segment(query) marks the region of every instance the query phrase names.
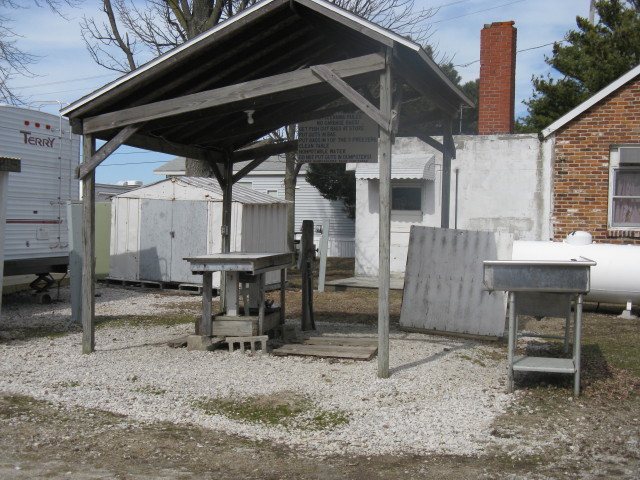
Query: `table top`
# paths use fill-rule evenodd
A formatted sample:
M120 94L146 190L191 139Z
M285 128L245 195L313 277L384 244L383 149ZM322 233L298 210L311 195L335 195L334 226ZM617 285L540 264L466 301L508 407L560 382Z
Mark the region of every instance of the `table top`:
M192 272L196 273L212 271L233 271L254 273L258 273L285 268L293 264L294 260L294 253L231 252L227 253L220 253L183 258L190 263Z

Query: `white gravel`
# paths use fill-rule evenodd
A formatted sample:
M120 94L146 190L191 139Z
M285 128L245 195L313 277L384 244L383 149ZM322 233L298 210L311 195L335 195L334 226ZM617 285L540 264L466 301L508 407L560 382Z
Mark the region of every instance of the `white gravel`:
M345 454L435 454L478 455L491 445L511 446L512 440L491 436L492 421L507 409L515 397L505 393L506 361L492 355L494 346L467 340L392 331L390 345L391 378L377 379L377 361L333 361L300 357L254 356L222 350L211 352L197 352L167 347L166 341L192 332L192 325L165 327L101 327L96 330L96 352L88 355L81 354L81 333L22 340L6 340L6 331L16 325L33 326L67 323L70 317L69 291L61 288L61 301L47 306L30 304L21 296L6 298L0 319L0 338L5 337L0 343L0 391L26 395L60 404L96 408L126 415L141 421L163 421L200 426L254 439L274 441L316 455ZM248 423L206 413L196 405L199 400L218 397L238 399L263 395L275 395L279 392L293 393L307 397L320 411L339 411L349 415L349 423L333 429L311 430ZM98 316L146 315L175 309L176 302L183 310L193 312L197 298L115 288L101 287L96 309ZM317 334L375 338L375 328L320 322Z

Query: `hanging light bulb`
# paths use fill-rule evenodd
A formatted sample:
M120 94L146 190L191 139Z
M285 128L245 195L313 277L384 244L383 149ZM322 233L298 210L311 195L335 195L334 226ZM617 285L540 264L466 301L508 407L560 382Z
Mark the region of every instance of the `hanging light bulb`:
M254 122L253 115L255 112L255 110L245 110L245 112L247 116L247 120L248 124L253 124Z

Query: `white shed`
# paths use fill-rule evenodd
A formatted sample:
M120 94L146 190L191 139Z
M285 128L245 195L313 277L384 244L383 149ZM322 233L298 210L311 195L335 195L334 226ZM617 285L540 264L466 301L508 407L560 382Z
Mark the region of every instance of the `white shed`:
M189 264L183 258L222 252L222 203L223 193L215 178L173 177L113 197L112 206L110 262L110 278L122 280L201 284L201 276L191 274ZM234 184L233 191L231 237L231 251L244 252L286 252L287 202ZM275 272L272 278L267 274L267 284L279 282L279 273ZM215 288L220 286L219 273L213 279Z

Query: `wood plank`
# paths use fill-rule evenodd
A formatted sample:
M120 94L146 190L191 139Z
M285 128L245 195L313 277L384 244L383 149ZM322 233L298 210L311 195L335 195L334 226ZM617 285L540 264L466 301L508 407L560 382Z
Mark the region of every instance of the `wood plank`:
M99 115L85 119L83 123L84 133L93 133L157 119L164 119L168 117L211 108L225 106L230 106L236 103L243 103L260 98L267 97L265 105L276 103L280 100L277 94L285 93L290 95L293 91L303 88L321 84L323 80L318 78L309 68L264 78L179 97ZM328 65L337 74L344 79L378 71L385 67L385 61L379 53L364 56L333 63Z
M377 351L377 347L348 346L326 345L314 345L292 344L288 344L273 350L272 354L277 356L292 355L310 356L326 358L339 358L357 360L371 360L375 355Z
M310 337L303 340L301 343L311 345L329 345L352 346L363 346L376 347L377 343L377 339L373 338L349 337Z
M82 182L83 202L82 206L83 214L83 249L82 272L82 305L81 309L82 325L82 354L94 353L95 347L95 264L93 260L95 256L95 173L92 169ZM95 138L91 135L83 135L83 155L84 159L90 159L95 152Z
M389 130L380 129L379 134L378 150L379 172L380 177L379 184L379 280L378 303L378 378L389 378L389 324L390 320L389 305L390 281L390 252L391 188L391 135ZM387 118L391 117L393 82L390 65L387 63L387 67L380 77L380 109ZM387 48L387 62L391 61L391 49Z
M217 336L252 336L257 335L258 327L257 316L254 322L252 319L244 320L248 317L236 317L238 320L218 320L216 316L216 320L212 320L212 335Z
M126 141L126 145L143 149L156 151L162 153L207 161L214 160L218 162L224 162L224 156L218 152L188 145L182 145L157 137L153 137L135 134Z
M242 148L233 152L233 156L234 162L242 161L277 155L289 152L296 151L298 147L298 140L288 141L262 145L252 148Z
M370 102L361 95L334 72L325 65L311 66L311 69L317 76L325 81L339 92L365 114L380 126L383 130L391 132L391 117L384 114Z
M130 125L126 127L119 132L110 140L105 144L95 153L91 157L89 162L84 162L76 168L76 178L83 179L91 172L95 170L102 162L141 128L142 128L143 124L139 124L137 125Z

